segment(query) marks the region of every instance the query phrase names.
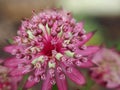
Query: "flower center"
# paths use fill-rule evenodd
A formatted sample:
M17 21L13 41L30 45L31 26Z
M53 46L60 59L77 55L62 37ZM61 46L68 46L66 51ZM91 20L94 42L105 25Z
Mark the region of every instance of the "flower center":
M44 42L44 47L42 51L41 51L44 55L51 56L52 56L53 50L57 51L58 52L62 51L61 50L62 45L60 41L59 42L58 38L53 38L50 40L48 40ZM50 36L50 38L51 38L51 37Z
M16 55L16 57L21 59L23 58L27 60L33 60L31 61L35 63L36 59L34 58L39 58L38 62L39 61L45 62L44 58L46 57L49 59L53 59L58 60L63 56L75 58L79 58L82 56L77 53L82 47L79 45L81 41L85 40L86 38L85 32L83 28L83 24L81 23L76 23L76 22L72 17L71 19L71 15L68 14L70 13L62 14L54 12L51 14L47 12L45 13L41 13L40 15L36 15L30 20L26 20L22 22L22 25L19 31L18 30L18 35L19 36L15 37L15 43L17 47L14 51L13 49L13 55ZM51 66L51 61L49 65L50 66ZM52 61L52 63L53 65L54 63ZM53 61L55 60L51 60ZM77 63L79 63L78 61Z

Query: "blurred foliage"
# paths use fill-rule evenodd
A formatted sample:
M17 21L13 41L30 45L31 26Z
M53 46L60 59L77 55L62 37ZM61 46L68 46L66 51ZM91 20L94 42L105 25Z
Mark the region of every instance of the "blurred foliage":
M10 44L14 43L13 42L13 40L11 39L7 39L7 42Z
M90 90L94 83L89 76L89 74L87 74L87 76L86 81L87 79L86 85L81 88L80 90Z
M105 43L108 48L114 48L118 50L119 52L120 50L120 41L116 40L112 41L114 40L106 40L106 43Z
M55 84L52 89L53 90L58 90L57 85Z
M88 45L101 45L103 43L104 39L102 34L102 30L103 30L101 25L100 25L96 19L97 18L90 17L83 15L74 15L74 16L77 21L77 22L82 21L84 22L84 27L87 32L96 31L97 31L93 37L92 36L92 40L91 38L87 44Z
M18 89L19 90L23 90L23 88L28 77L28 75L26 75L22 78L24 79L20 82ZM31 90L30 88L29 90Z

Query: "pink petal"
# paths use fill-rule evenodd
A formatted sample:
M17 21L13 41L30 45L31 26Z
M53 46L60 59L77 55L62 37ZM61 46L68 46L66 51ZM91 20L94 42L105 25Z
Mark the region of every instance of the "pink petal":
M26 62L26 60L22 59L23 60L14 58L9 58L8 60L7 58L4 64L5 66L10 67L15 67L24 62Z
M45 79L42 86L42 90L51 90L52 88L52 84L50 82L50 75L51 74L47 73L46 81Z
M93 66L93 63L89 60L86 62L81 63L80 67L83 68L88 68Z
M22 78L22 76L15 76L13 77L9 77L15 82L19 82Z
M99 47L95 46L88 46L90 47L86 47L88 48L84 50L77 50L76 53L78 53L84 56L88 55L93 54L99 50Z
M30 72L32 70L29 68L22 67L14 69L13 69L10 74L10 75L14 76L18 76L23 75Z
M7 53L12 53L12 50L16 48L16 46L14 45L11 45L4 47L4 51L9 52Z
M22 79L22 77L20 76L16 77L10 77L12 81L12 90L17 90L18 88L18 84Z
M84 77L83 76L78 70L71 66L70 68L73 70L70 72L69 72L64 68L66 68L64 64L61 64L66 75L74 82L79 85L82 85L86 83L84 82L86 82Z
M77 26L81 32L81 30L82 30L84 26L84 22L79 22L78 24L77 22Z
M102 53L103 55L101 48L94 56L92 60L93 63L97 65L99 65L99 61L100 63L103 58ZM106 55L106 54L105 53L105 55Z
M95 33L97 31L94 31L86 34L86 39L81 42L79 42L80 47L81 46L87 42L89 40L90 40Z
M33 87L37 82L34 80L33 81L27 80L26 84L25 84L24 88L27 88L25 89Z
M68 90L67 87L67 85L66 78L62 79L60 79L58 73L56 71L56 83L58 87L58 90Z

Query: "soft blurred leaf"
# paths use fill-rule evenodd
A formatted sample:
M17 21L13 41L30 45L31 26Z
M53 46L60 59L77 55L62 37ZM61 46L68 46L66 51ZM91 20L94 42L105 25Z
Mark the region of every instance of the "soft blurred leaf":
M13 40L11 39L7 39L7 42L10 44L14 43L13 42Z
M86 80L87 80L85 87L84 85L80 90L90 90L94 83L90 77L88 73L87 76Z
M23 79L20 84L18 90L23 90L24 85L28 77L28 75L25 75L23 78ZM30 90L31 90L31 89L30 88Z
M56 83L55 85L54 85L52 90L58 90Z
M92 31L97 30L97 31L94 36L93 36L91 40L90 39L88 43L86 44L88 45L101 45L99 44L103 43L104 39L102 33L101 34L102 27L97 21L95 18L89 17L82 15L83 16L79 15L76 15L74 16L78 22L80 21L84 21L84 27L87 32L91 32Z

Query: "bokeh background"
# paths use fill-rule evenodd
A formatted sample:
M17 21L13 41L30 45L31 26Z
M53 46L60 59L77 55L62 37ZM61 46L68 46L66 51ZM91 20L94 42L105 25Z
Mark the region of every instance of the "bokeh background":
M36 12L37 13L41 11L42 9L55 8L62 8L71 12L77 21L84 21L85 25L84 28L85 28L87 32L97 30L96 34L94 36L87 44L90 45L99 45L103 44L107 46L108 47L114 47L119 50L120 50L120 0L0 0L0 57L4 58L7 54L3 52L2 48L7 45L9 44L10 38L11 38L16 35L17 30L21 23L21 20L27 17L28 18L30 18L32 15L32 10L35 10ZM96 84L94 84L93 87L91 87L91 90L108 90ZM73 83L69 83L70 88L68 89L71 90L79 90L80 87L81 86L77 86ZM88 77L88 80L87 87L91 86L92 83L93 83ZM81 88L80 90L90 90L85 87ZM38 90L36 86L34 89L37 90ZM57 88L55 87L54 87L55 89Z

